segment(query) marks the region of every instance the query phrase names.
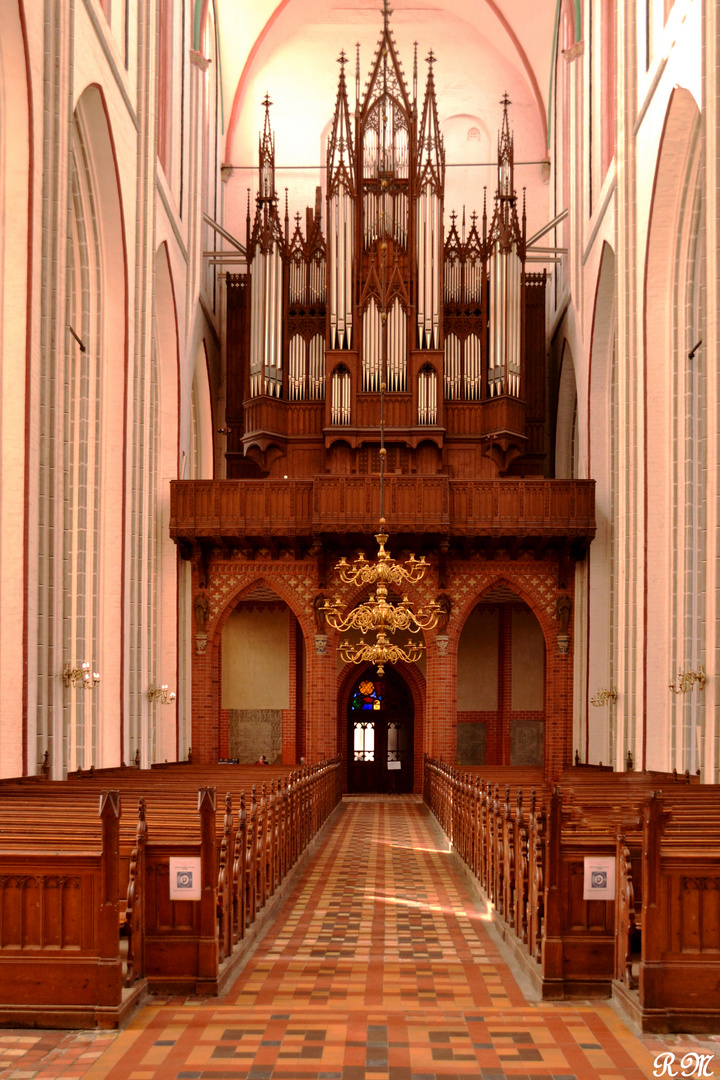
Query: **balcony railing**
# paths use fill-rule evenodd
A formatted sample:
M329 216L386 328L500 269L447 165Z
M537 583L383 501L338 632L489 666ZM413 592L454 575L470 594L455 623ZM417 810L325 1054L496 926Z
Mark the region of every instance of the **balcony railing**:
M591 540L595 533L594 480L503 479L499 480L454 480L437 476L389 476L385 486L385 515L392 532L474 537ZM294 537L373 532L377 527L380 511L379 477L333 476L299 480L214 480L171 481L170 536L177 541L263 537Z

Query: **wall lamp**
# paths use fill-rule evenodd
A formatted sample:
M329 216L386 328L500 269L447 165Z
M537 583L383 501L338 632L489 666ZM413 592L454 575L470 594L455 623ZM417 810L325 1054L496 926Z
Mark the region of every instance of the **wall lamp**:
M600 707L609 702L617 702L617 691L613 688L604 688L599 690L594 697L589 700L591 704L596 707Z
M100 683L100 676L98 672L92 672L90 662L84 662L78 667L73 668L70 662L67 662L62 674L63 679L66 687L84 688L86 690L92 690Z
M148 690L148 697L151 701L155 701L161 704L172 704L176 698L175 692L170 692L167 683L160 686L155 686L151 684Z
M674 694L684 694L689 692L696 684L699 690L703 690L707 681L703 666L698 666L697 671L679 671L677 681L677 685L670 682L669 687Z

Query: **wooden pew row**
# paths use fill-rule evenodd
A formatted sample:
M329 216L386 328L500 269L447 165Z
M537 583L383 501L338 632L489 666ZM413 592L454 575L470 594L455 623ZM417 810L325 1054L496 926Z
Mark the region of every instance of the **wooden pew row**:
M689 857L683 845L690 836L690 850L708 849L707 834L720 837L720 815L709 811L716 799L715 791L697 784L697 778L674 774L629 772L619 774L581 768L568 769L551 788L542 784L527 788L533 776L518 769L493 770L493 781L478 782L477 774L492 770L458 770L426 759L425 798L461 856L477 878L494 908L499 928L543 997L607 995L626 967L628 946L642 931L645 993L650 994L652 964L659 963L646 954L645 863L643 856L643 801L661 784L674 808L685 807L678 830L666 828L663 848L664 868ZM584 859L597 856L617 857L616 893L614 901L584 900ZM717 892L710 885L704 911L709 911L720 894L720 877ZM720 911L707 920L720 937ZM719 955L712 957L709 969L720 979ZM647 1019L651 1004L646 1000L643 1013ZM618 835L622 835L624 848L618 847ZM662 962L670 967L669 953ZM666 898L673 891L666 885Z
M125 905L129 944L126 980L137 988L148 977L151 986L217 993L242 940L262 908L340 798L339 767L335 762L307 768L301 774L269 780L268 768L198 773L180 778L177 770L153 775L151 783L135 769L123 769L118 788L127 805L144 798L142 818L132 831L126 822L118 828L119 860L114 901L115 954L118 959L118 912ZM105 776L36 785L0 784L0 878L6 865L18 872L22 862L63 847L92 853L97 847L97 817L91 819ZM167 884L170 856L200 856L203 887L201 903L169 901ZM52 1002L46 1002L41 1022L67 1026L101 1023L109 1027L120 1021L110 1013L88 1017L86 1009L79 1024L67 1015L52 1017ZM215 779L232 789L225 798L225 813L218 813L214 789L193 787L199 778ZM120 858L127 862L127 892L120 886ZM244 789L248 781L262 778L263 783L245 799ZM0 952L0 986L7 985L2 967L4 957ZM12 1022L28 1023L16 1010Z
M118 791L106 791L100 802L99 816L96 802L92 830L83 828L75 836L54 819L54 843L35 846L32 839L14 846L3 842L0 846L0 1024L16 1026L83 1027L87 1026L118 1027L141 1000L147 986L139 979L130 988L123 988L123 961L118 944L120 800Z
M618 935L613 996L622 1010L647 1032L716 1032L720 1021L720 784L688 788L666 787L647 796L643 808L640 844L635 837L617 836ZM634 921L630 916L638 891L642 897L640 917Z

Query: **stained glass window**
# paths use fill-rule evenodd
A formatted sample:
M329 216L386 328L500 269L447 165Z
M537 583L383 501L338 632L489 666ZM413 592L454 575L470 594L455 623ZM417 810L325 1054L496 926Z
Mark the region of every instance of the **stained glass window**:
M362 679L358 685L353 695L351 702L351 707L352 711L368 710L376 711L380 711L384 690L384 684L382 680L375 681L368 679Z

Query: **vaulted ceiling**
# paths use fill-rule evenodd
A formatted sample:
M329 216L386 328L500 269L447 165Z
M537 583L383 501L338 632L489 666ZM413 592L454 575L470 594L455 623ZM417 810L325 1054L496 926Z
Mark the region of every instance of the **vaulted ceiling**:
M408 83L412 87L414 45L417 41L419 108L423 97L429 49L437 58L434 70L440 121L447 153L446 211L481 209L483 185L494 190L496 139L501 117L500 99L506 90L510 97L517 163L516 187L527 186L529 228L542 224L548 217L547 154L547 114L556 17L556 0L394 0L390 19ZM268 92L273 102L271 117L276 136L277 189L288 188L291 214L314 202L315 188L324 184L325 143L335 103L340 50L348 55L348 82L354 106L356 47L359 43L361 95L382 26L382 0L216 0L220 45L226 140L223 158L234 167L225 189L225 219L243 238L247 189L256 192L257 136L262 124L262 100Z

